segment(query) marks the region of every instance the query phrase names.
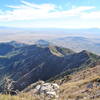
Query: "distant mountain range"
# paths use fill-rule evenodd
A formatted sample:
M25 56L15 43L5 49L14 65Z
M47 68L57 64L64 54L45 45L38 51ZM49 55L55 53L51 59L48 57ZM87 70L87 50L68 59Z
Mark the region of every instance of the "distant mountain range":
M71 36L69 37L58 38L51 41L53 43L56 45L61 46L67 48L69 48L75 51L79 51L78 52L82 50L86 50L100 55L100 40L99 42L95 42L97 41L90 38L88 38L77 36Z
M12 27L8 27L0 26L0 35L2 32L6 33L4 32L8 33L12 32L11 33L13 32L14 33L23 31L21 32L30 32L28 33L33 32L35 32L40 34L41 33L50 35L48 34L67 34L65 35L69 34L72 35L76 35L76 34L80 36L81 35L82 36L86 35L90 35L90 37L93 36L99 36L100 38L100 28L88 28L84 29L86 28L82 29L73 29L59 28L24 28Z
M1 92L4 92L5 88L5 79L11 80L9 84L11 84L13 90L17 90L21 91L31 84L39 80L45 80L45 81L58 75L63 75L63 73L67 75L68 74L75 72L82 69L96 65L100 60L100 56L98 56L85 50L81 51L82 52L77 53L70 49L65 48L53 45L52 44L48 45L47 46L48 42L42 40L38 41L39 45L38 47L38 44L32 45L23 44L15 42L16 41L4 43L0 43L0 88ZM46 45L46 46L43 45L47 44ZM41 44L42 42L42 46Z

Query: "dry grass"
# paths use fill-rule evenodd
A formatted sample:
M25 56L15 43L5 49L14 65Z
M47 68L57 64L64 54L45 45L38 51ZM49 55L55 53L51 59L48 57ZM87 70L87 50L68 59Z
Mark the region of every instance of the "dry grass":
M55 100L55 98L53 99L54 98L51 99L43 96L35 95L31 95L28 93L22 93L16 96L6 95L0 95L0 100Z
M17 96L5 95L0 95L0 100L41 100L37 97L31 96L27 94L22 94Z
M80 80L75 82L68 82L66 85L66 83L61 86L61 88L64 88L65 90L65 87L69 88L83 85L89 82L91 82L95 80L100 78L100 76L96 75L92 76L91 76L85 79Z
M99 97L95 97L95 99L91 99L91 97L95 96L97 91L99 91L100 89L100 87L96 88L98 87L93 87L92 89L88 89L87 86L87 84L91 83L89 82L94 82L98 79L100 79L100 74L96 73L91 73L93 74L86 76L83 80L83 78L76 80L77 79L73 79L81 76L79 76L80 74L77 75L77 77L73 75L73 78L72 80L61 85L60 90L60 96L61 100L100 100L100 95ZM86 72L89 73L89 72L90 71ZM83 74L82 72L81 75ZM74 80L76 81L73 81Z

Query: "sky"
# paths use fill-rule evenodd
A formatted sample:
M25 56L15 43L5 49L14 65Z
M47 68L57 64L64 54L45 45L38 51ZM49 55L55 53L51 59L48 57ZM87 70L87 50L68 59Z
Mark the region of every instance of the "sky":
M74 29L81 28L100 28L100 0L1 0L0 3L0 26L12 27L29 28L71 28L69 29L74 28Z

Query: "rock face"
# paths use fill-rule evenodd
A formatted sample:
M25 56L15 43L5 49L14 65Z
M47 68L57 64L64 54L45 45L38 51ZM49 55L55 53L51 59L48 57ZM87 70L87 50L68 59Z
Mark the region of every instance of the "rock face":
M43 83L41 84L36 86L35 90L37 94L44 96L44 97L53 98L57 99L59 96L59 86L57 84L53 83Z

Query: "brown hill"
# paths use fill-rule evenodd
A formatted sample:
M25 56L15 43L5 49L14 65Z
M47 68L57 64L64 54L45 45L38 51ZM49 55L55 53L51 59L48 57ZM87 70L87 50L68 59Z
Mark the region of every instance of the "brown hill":
M59 81L63 81L60 87L60 96L61 100L67 100L65 99L70 100L100 100L100 65L97 66L92 68L88 68L82 71L81 71L69 76L70 78L70 80L66 82L66 78L68 77L66 77ZM58 80L55 81L58 82Z

